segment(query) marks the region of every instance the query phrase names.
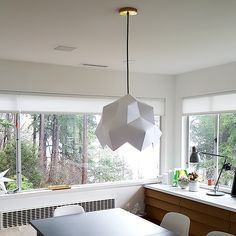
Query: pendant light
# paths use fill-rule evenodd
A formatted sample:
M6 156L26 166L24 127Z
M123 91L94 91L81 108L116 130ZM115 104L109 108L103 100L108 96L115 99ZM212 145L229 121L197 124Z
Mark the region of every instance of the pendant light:
M140 151L144 150L146 148L151 145L156 145L160 139L161 133L159 129L155 124L154 116L153 107L141 102L137 101L134 97L129 94L129 17L132 16L137 15L137 9L129 7L119 9L119 15L127 17L127 28L126 51L126 56L127 78L126 76L127 84L127 94L123 97L114 102L103 107L102 117L98 125L95 133L99 141L103 148L107 145L109 147L114 151L115 150L127 142Z

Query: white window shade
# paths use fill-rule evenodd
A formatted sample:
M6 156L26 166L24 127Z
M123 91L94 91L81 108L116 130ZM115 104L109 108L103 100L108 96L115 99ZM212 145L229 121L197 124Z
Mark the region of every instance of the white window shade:
M101 113L103 106L106 105L115 100L116 99L108 98L95 98L89 97L91 98L85 97L69 97L41 96L35 96L21 95L20 99L22 100L20 101L21 107L21 112L35 112L58 113Z
M232 111L236 111L236 93L232 93L234 94L228 94L212 95L199 97L189 98L184 98L183 100L182 107L182 111L183 115L199 114L208 113L216 113Z
M19 110L18 97L17 95L9 94L0 94L0 108L2 112L8 112L17 111Z
M163 99L156 99L142 98L138 98L139 101L147 104L153 107L154 111L154 115L158 115L162 116L165 115L165 100Z
M37 95L32 95L4 94L0 94L0 111L7 112L28 112L59 113L97 113L97 114L101 113L104 106L118 99L114 97L82 97L59 96ZM164 115L164 108L165 106L164 99L140 99L139 100L150 105L154 107L154 115Z

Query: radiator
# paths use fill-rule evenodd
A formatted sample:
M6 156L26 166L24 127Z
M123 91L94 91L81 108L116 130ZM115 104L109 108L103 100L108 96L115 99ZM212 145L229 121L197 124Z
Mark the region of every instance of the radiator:
M27 224L32 220L37 219L41 219L45 218L52 217L54 212L55 208L62 206L69 205L79 205L83 207L86 213L87 212L102 210L108 209L115 208L115 199L104 199L102 200L93 201L85 202L81 202L62 205L49 206L45 207L38 208L24 209L16 211L0 212L0 229L12 227L25 225Z

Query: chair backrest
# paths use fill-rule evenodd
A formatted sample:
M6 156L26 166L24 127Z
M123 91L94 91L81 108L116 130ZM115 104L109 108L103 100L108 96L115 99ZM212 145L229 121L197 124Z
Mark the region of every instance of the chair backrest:
M60 216L74 214L78 214L83 213L85 212L82 206L76 205L70 205L66 206L58 207L54 210L54 212L53 216L55 217L56 216Z
M189 217L185 215L179 213L173 212L169 212L164 216L160 225L160 226L169 230L179 235L180 236L187 236L189 235L190 221Z
M234 235L224 232L220 231L212 231L208 233L207 236L234 236Z

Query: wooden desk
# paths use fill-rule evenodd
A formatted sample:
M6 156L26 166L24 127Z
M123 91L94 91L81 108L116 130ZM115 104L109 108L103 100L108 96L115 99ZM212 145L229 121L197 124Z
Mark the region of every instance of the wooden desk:
M201 189L197 192L190 192L186 189L182 189L165 185L154 184L150 185L145 185L145 210L149 219L153 222L159 224L162 220L164 216L167 212L178 212L187 215L191 220L189 235L192 236L204 236L211 231L222 231L230 233L236 236L236 198L232 198L228 193L224 196L218 197L206 195L207 190Z
M40 236L177 236L177 235L163 228L144 219L119 208L112 209L79 214L36 220L31 221L31 225L35 228Z

